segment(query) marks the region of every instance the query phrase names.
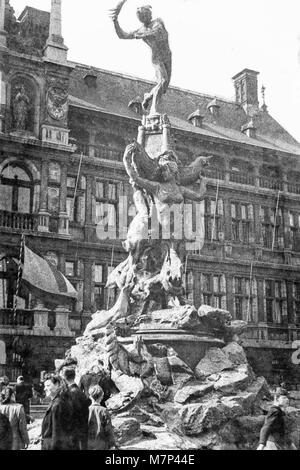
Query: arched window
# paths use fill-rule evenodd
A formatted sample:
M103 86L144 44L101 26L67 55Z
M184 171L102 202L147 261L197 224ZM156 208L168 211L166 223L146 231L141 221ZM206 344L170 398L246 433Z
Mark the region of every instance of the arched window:
M8 165L4 168L0 177L0 192L1 196L0 201L0 210L27 214L32 213L33 209L34 183L31 174L26 170L20 166L14 164L12 165Z

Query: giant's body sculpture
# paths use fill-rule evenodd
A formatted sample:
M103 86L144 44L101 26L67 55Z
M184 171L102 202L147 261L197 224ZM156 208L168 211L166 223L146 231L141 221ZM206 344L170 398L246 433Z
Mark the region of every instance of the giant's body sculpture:
M169 44L168 33L162 20L158 19L153 20L151 6L147 5L137 9L137 15L143 26L134 32L125 32L120 26L118 19L120 13L123 6L127 0L122 0L115 8L111 10L111 16L113 20L116 32L119 38L124 39L141 39L152 49L152 61L156 72L157 84L149 93L145 94L143 105L145 111L152 100L150 115L156 115L158 106L162 96L167 90L170 83L172 70L172 55Z
M90 340L94 341L91 351L102 351L113 380L120 393L109 400L108 406L111 410L120 411L134 403L145 389L150 389L154 393L162 393L161 385L178 382L193 374L192 370L209 347L223 345L223 339L217 338L213 332L219 330L223 336L227 333L232 336L236 331L229 328L230 316L227 312L208 312L208 319L197 311L186 299L183 279L187 237L183 225L192 221L185 218L185 206L201 202L206 192L205 168L209 163L209 157L196 157L190 166L183 167L174 149L171 124L167 114L157 114L157 106L168 87L171 74L171 54L166 30L161 20L152 21L151 7L147 6L138 10L138 16L145 25L135 33L126 33L119 27L118 16L126 0L122 0L111 12L117 34L121 38L143 38L153 50L153 62L158 71L158 85L145 97L144 108L152 99L152 105L149 115L145 111L137 139L126 147L123 161L133 192L136 214L130 225L123 247L128 254L127 259L114 269L107 281L107 288L118 288L120 293L117 302L110 310L96 312L87 326L83 340L88 342L88 358L91 352ZM173 378L164 377L155 358L157 351L164 351L166 363L175 370ZM198 250L204 245L204 222L199 233L192 235L198 241ZM203 211L196 217L204 219ZM171 222L171 213L175 216Z

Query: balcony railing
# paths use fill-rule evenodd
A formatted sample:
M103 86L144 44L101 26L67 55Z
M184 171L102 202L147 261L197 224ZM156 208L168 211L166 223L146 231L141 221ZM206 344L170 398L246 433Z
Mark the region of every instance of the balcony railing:
M28 230L33 231L37 229L37 216L33 214L27 214L19 213L4 211L0 211L0 227L21 230Z
M286 343L289 343L300 339L300 328L288 328L287 326L275 325L248 325L248 329L243 335L244 339L254 340L259 341L278 341Z
M260 182L260 187L263 188L282 191L283 189L283 183L281 180L262 176L259 178Z
M225 180L225 176L226 172L223 170L222 170L211 168L212 169L207 169L205 172L205 177L208 178L219 180Z
M255 178L253 175L244 173L240 173L235 171L231 171L229 172L230 176L230 182L232 182L245 185L250 185L254 186L255 184Z
M94 156L97 158L105 159L109 160L118 161L122 161L123 156L123 152L116 149L113 149L103 145L98 145L94 147Z
M289 193L300 194L300 184L288 182L288 191Z
M13 310L9 309L4 310L0 310L0 327L12 328L17 327L17 328L32 329L34 324L34 315L33 311L29 310L17 310L15 319Z

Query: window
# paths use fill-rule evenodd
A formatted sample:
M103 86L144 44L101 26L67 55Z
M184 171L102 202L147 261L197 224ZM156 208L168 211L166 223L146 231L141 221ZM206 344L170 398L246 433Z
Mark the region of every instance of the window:
M298 213L290 212L289 215L289 226L291 242L291 247L293 251L300 251L300 214Z
M33 207L34 185L31 177L24 169L14 165L10 165L5 167L0 177L0 210L11 212L15 212L27 214L32 213Z
M262 241L263 245L267 248L272 248L274 242L274 247L278 249L284 247L283 228L283 222L282 211L283 210L279 209L276 217L276 209L272 209L267 207L261 207L260 214L261 221L262 227Z
M105 286L104 271L104 266L96 263L95 267L95 271L94 280L95 286L94 290L95 296L95 300L96 308L99 310L106 308L104 304L104 290Z
M193 272L187 272L183 277L183 284L185 291L185 295L186 299L192 303L194 302L194 276Z
M72 176L67 176L67 199L66 203L67 207L67 213L69 217L70 222L74 222L83 226L85 222L86 196L86 178L83 176L80 178L77 184L77 189L76 186L77 178ZM76 194L74 193L76 189Z
M295 282L293 285L293 294L294 310L294 314L295 322L297 326L300 325L300 282Z
M118 192L116 183L108 182L97 180L96 183L96 224L105 223L104 229L107 234L109 231L116 236L116 230L118 222L117 218L118 208Z
M227 306L226 301L226 280L224 275L201 274L201 299L203 304L212 306L213 307L222 309L226 310Z
M208 241L222 241L224 236L223 233L223 221L224 209L223 200L219 199L216 204L216 200L210 199L205 199L205 213L204 217L205 223L205 239Z
M70 277L74 277L75 275L75 263L73 262L68 262L67 260L66 265L66 276Z
M2 258L0 261L0 309L13 309L16 301L17 305L17 309L22 309L20 310L28 309L30 304L30 293L20 291L19 295L16 299L16 288L18 273L18 265L13 259L9 258Z
M257 290L256 280L252 278L251 287L250 284L250 279L248 278L234 277L233 282L234 305L235 313L235 318L238 320L243 320L252 323L256 322L258 315Z
M106 308L109 309L113 307L117 300L118 292L118 288L116 287L112 288L107 289L107 303ZM107 277L110 275L115 268L114 266L108 266L107 271Z
M232 229L232 238L234 242L239 243L248 244L254 242L254 217L253 204L248 204L232 202L231 207Z
M267 322L273 324L283 324L288 322L287 305L287 300L286 285L285 281L265 280L265 302L266 308Z

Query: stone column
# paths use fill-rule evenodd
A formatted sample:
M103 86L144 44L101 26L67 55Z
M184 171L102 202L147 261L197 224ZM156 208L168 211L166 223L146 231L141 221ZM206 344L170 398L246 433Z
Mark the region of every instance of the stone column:
M95 157L95 150L96 142L97 130L95 129L91 129L89 133L89 156L91 157Z
M67 165L62 165L61 170L61 178L60 197L60 201L59 224L59 228L58 233L62 235L69 235L69 219L66 208L67 194Z
M95 227L95 222L93 219L93 208L94 186L95 182L93 176L89 175L86 179L86 209L85 232L85 237L86 241L92 241L93 237L94 237Z
M255 244L257 245L261 245L262 230L262 226L260 216L260 206L257 204L253 204L254 220L254 230Z
M6 84L5 73L0 63L0 132L4 132L5 128L5 124L6 104ZM1 49L0 51L0 61L1 63ZM0 38L1 40L1 35Z
M48 325L48 318L49 310L45 308L45 307L43 303L44 302L38 301L36 307L34 311L34 322L33 331L36 335L43 336L47 336L51 335L51 331Z
M0 0L0 49L6 48L6 44L7 34L5 30L4 31L5 15L5 0Z
M90 314L91 314L92 306L92 291L94 286L93 275L93 262L91 261L86 261L84 264L84 281L85 279L84 288L84 312Z
M290 221L289 212L287 209L283 209L283 213L284 233L284 246L286 250L291 251L292 251L293 247L292 239L290 229Z
M68 307L62 306L58 306L55 311L56 315L56 325L54 331L57 334L61 336L73 336L73 334L70 329L69 326L69 311Z
M234 279L232 275L227 275L226 278L226 283L227 309L232 315L235 319L234 298L233 289L233 285Z
M41 181L40 200L40 207L38 217L38 231L43 232L49 232L49 219L50 215L48 211L48 165L47 161L42 161Z
M262 279L257 279L257 286L258 306L258 322L261 323L267 323L265 305L265 299L264 284L264 280Z
M44 50L44 57L52 61L59 62L67 62L67 54L68 48L64 44L64 40L62 36L62 23L61 14L62 0L51 0L51 9L50 20L49 35L48 40L46 46Z
M224 228L225 240L228 241L232 241L232 229L231 210L231 203L229 199L230 198L225 197L227 198L223 198L224 204Z

